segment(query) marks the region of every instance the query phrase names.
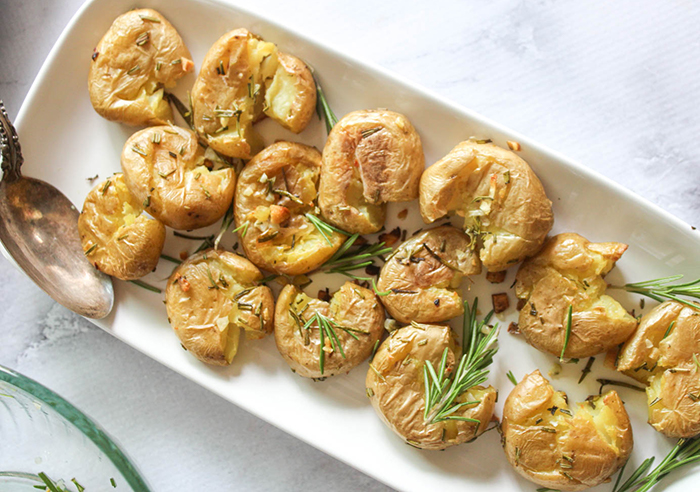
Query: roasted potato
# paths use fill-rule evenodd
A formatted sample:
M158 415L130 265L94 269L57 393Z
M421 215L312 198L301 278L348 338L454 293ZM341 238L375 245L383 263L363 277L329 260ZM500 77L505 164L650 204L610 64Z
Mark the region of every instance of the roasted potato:
M177 80L194 69L191 55L175 28L159 13L151 9L130 10L117 18L94 50L88 78L88 85L91 102L97 113L107 119L135 126L160 125L172 120L172 111L164 95L164 88L173 88Z
M209 148L205 149L200 146L194 132L181 128L172 126L149 127L133 134L126 142L121 155L121 163L126 183L130 191L151 215L173 229L190 230L211 225L222 217L232 202L236 179L234 171Z
M649 413L649 423L657 430L671 438L689 438L700 434L700 369L697 362L700 355L700 311L675 301L668 301L659 305L643 317L636 331L623 347L617 360L616 369L648 385L647 390Z
M560 356L566 340L569 306L573 306L571 331L564 358L582 358L605 352L627 340L636 327L637 322L616 300L605 294L607 285L603 278L627 249L627 245L619 243L592 243L576 233L564 233L550 238L540 252L522 264L516 276L515 292L518 298L526 302L519 315L519 328L528 343L540 350Z
M356 111L345 116L332 128L323 151L323 161L319 194L319 207L328 222L350 233L367 234L377 232L384 225L386 202L410 201L417 198L420 177L426 165L420 137L408 119L399 113L381 109Z
M97 185L86 197L78 222L78 227L83 249L87 257L94 266L106 274L125 280L137 279L149 273L156 268L162 251L165 239L165 228L162 223L150 218L145 214L141 203L129 193L122 174L118 173Z
M263 277L262 273L248 260L238 255L220 250L209 249L190 257L174 270L168 281L165 294L168 320L186 350L203 362L210 364L227 365L231 363L238 350L240 330L244 330L247 339L261 339L273 331L274 298L270 289L258 283Z
M278 350L285 360L298 375L309 378L320 378L348 372L369 357L375 344L382 336L384 329L384 312L373 291L347 281L332 297L330 303L309 297L293 285L285 286L278 298L275 310L275 325L274 334ZM307 323L318 313L321 317L321 328L318 317L311 324Z
M262 149L262 141L253 128L253 124L266 115L294 133L299 133L306 127L314 112L316 104L316 89L312 74L306 65L294 56L278 52L274 44L263 40L245 29L237 29L226 34L216 41L207 54L192 91L194 122L196 130L216 150L227 156L248 159Z
M420 179L420 210L425 223L431 223L452 212L465 218L464 229L477 243L482 264L491 272L504 270L537 252L542 245L553 224L552 208L541 183L528 164L514 153L490 143L480 143L470 140L459 144L448 154L425 171Z
M604 483L627 461L633 446L633 435L628 415L621 400L615 390L590 398L570 409L565 393L554 390L547 380L537 370L527 376L512 390L504 405L501 427L503 444L507 459L520 475L541 486L564 491L578 491Z
M446 420L430 423L425 419L425 400L424 367L428 360L437 371L446 347L448 351L446 373L454 371L461 355L461 349L448 326L414 324L395 330L379 347L371 363L366 379L366 390L371 402L381 419L397 434L410 445L424 449L438 450L473 440L484 432L492 418L498 392L492 387L475 386L460 395L454 403L476 402L461 407L453 416L479 420L479 424L465 420Z
M391 291L388 295L380 297L382 302L391 316L402 323L433 323L448 320L462 314L464 309L459 287L463 276L480 274L481 266L478 256L471 247L471 238L452 226L441 226L421 233L409 239L393 252L382 268L377 285L379 292Z
M333 231L324 236L307 217L307 213L314 214L321 160L320 153L314 148L296 143L278 142L265 149L249 162L239 175L234 208L234 215L246 256L259 267L281 274L295 275L306 273L318 267L331 257L342 244L346 236Z

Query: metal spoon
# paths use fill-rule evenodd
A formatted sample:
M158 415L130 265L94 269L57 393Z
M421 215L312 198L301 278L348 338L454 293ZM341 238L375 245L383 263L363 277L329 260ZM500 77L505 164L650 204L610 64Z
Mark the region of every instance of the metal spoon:
M83 316L98 319L107 316L112 309L114 298L113 286L110 277L97 270L84 255L77 227L79 212L64 194L46 182L22 176L20 171L23 161L17 133L10 121L2 101L0 101L0 137L1 165L3 176L0 182L0 240L8 252L27 275L52 298L69 309Z

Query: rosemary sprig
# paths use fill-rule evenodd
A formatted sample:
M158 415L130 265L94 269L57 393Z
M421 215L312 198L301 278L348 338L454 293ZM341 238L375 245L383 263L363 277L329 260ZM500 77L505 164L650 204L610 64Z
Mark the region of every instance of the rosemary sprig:
M343 358L346 358L343 348L337 333L336 329L342 330L355 339L360 340L356 334L369 335L369 332L364 331L343 326L326 316L317 311L301 328L302 333L307 333L315 322L319 330L320 341L319 346L319 365L321 374L324 374L325 362L325 338L329 338L332 350L338 350Z
M327 101L325 94L314 74L314 79L317 92L317 106L316 108L319 118L324 120L327 132L330 133L333 127L337 124L338 120Z
M476 322L476 300L473 309L469 309L469 304L465 301L464 331L469 333L468 341L463 340L463 345L468 347L462 356L456 370L449 375L446 374L447 365L448 347L443 353L437 372L429 360L424 365L425 397L425 405L424 420L429 424L449 420L457 420L468 421L476 423L475 434L481 421L475 419L453 415L456 411L463 407L480 403L479 401L471 401L455 403L461 395L469 389L486 381L489 373L488 367L492 362L497 349L494 345L497 339L498 325L486 330L485 322Z
M622 485L618 487L619 483L624 472L624 466L621 470L612 492L644 492L648 491L674 470L681 467L695 462L700 461L700 438L694 439L679 439L677 443L660 463L650 472L648 472L654 461L654 457L646 459L630 476Z
M138 286L150 291L157 293L162 293L162 290L158 288L140 280L130 280L127 282L130 282Z
M47 489L52 492L60 492L56 484L43 472L39 472L38 477L43 481L46 486L46 490Z
M700 308L700 303L683 299L678 296L692 297L690 298L700 299L700 278L690 282L680 283L674 283L683 279L684 275L681 274L645 281L633 283L628 283L622 286L609 285L610 288L622 289L628 292L640 294L660 302L667 300L673 300L696 309Z
M318 217L310 213L306 213L305 216L319 232L324 238L329 245L332 246L332 243L329 237L335 232L348 236L352 235L338 228L327 223Z
M571 303L568 308L567 314L566 329L564 344L560 356L560 361L564 361L564 355L569 343L571 334L572 322L572 316L573 306Z
M373 244L367 244L352 248L359 236L356 232L346 240L338 251L328 260L324 263L323 268L330 273L344 273L373 265L373 259L392 252L392 247L386 247L384 242Z

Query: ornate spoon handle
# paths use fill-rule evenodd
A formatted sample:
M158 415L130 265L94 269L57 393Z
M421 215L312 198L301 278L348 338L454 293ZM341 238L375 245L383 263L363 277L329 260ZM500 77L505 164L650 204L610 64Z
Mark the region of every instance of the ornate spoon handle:
M16 131L10 120L2 100L0 100L0 150L2 158L1 165L4 180L14 181L21 177L20 169L23 163L23 158L18 136Z

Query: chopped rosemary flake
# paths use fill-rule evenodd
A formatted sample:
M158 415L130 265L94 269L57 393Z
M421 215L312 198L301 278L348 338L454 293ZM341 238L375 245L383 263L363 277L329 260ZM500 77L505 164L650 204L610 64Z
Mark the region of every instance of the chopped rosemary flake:
M177 59L172 61L171 64L171 65L175 65L183 63L181 62L183 61L179 58Z
M561 409L560 407L559 412L565 414L569 416L573 416L572 412L570 410L566 409Z
M70 480L74 483L76 487L78 492L84 492L85 488L78 482L76 478L73 478Z
M177 169L172 169L172 170L166 173L162 172L158 172L159 176L162 178L166 178L173 174L176 170Z
M149 207L150 205L151 200L151 196L150 195L144 200L143 205L143 207L144 209Z
M136 41L136 45L138 46L142 46L148 43L149 42L150 34L149 32L145 32L138 37Z
M511 177L510 176L510 171L505 171L503 175L505 184L509 184L510 182Z
M125 239L129 236L128 232L127 234L125 234L117 238L117 241L121 241Z
M665 339L670 333L676 322L675 320L671 322L664 335L661 339Z
M660 399L661 398L657 397L649 403L649 407L653 407L654 405L660 401Z
M158 23L162 22L157 18L156 17L144 14L140 14L139 17L143 20Z
M101 188L101 193L102 195L106 194L106 193L109 188L111 184L111 180L108 179L103 186L102 190Z
M214 112L217 117L228 118L233 117L237 115L242 113L242 111L238 109L234 110L228 109L215 109Z
M157 293L162 293L162 290L156 287L146 283L140 280L129 280L128 282L132 283L147 290Z
M211 198L211 194L204 186L200 185L201 188L205 195L206 199L210 199Z
M161 142L162 134L159 132L154 132L153 136L152 137L152 143L156 144L160 144Z
M273 239L278 235L280 231L276 230L268 230L257 238L257 243L261 243L269 241Z
M110 482L113 488L116 488L117 486L114 478L110 478Z
M695 394L691 393L690 392L687 396L693 401L695 402L700 401L700 395Z
M572 316L573 306L574 305L570 304L567 312L566 329L564 343L560 356L560 361L563 361L565 352L568 346L570 340L572 324Z
M138 64L136 65L127 71L127 74L130 75L134 73L136 71L140 69L140 67Z
M426 345L428 341L424 339L424 340L419 341L417 344L418 346L422 346Z
M146 156L148 155L147 152L142 149L138 146L137 145L133 145L132 147L132 151L145 157Z
M542 426L541 428L540 426L540 430L544 432L551 433L555 433L557 432L556 429L548 427L546 427Z
M214 134L218 134L228 130L228 125L218 128L214 133Z
M177 158L177 154L171 151L168 151L168 152L170 156L171 157L175 159Z
M97 247L97 244L93 244L89 249L84 252L85 255L88 256L94 252Z
M366 393L369 398L373 397L374 395L374 391L370 388L366 388Z
M282 196L283 196L300 205L304 205L304 203L300 198L293 194L285 190L279 189L274 189L273 192Z
M381 127L377 127L375 128L367 129L361 131L361 138L366 138L382 130L382 128Z
M182 156L183 154L184 156L185 148L185 144L183 144L179 149L178 153Z
M158 71L161 69L162 65L162 61L157 61L156 63L155 70Z
M226 74L223 62L224 61L220 60L219 67L219 73L220 75L224 75Z
M589 357L589 359L585 367L582 371L582 373L578 381L578 384L581 384L582 382L591 371L591 368L595 360L595 357Z

